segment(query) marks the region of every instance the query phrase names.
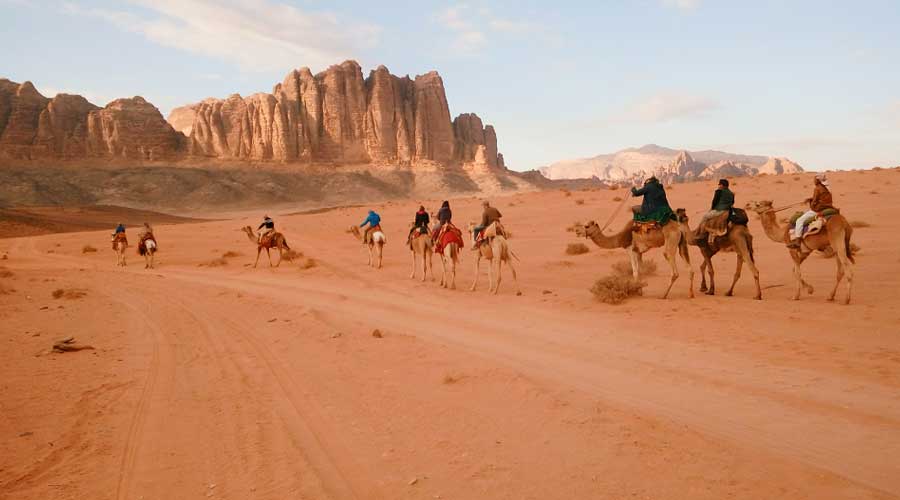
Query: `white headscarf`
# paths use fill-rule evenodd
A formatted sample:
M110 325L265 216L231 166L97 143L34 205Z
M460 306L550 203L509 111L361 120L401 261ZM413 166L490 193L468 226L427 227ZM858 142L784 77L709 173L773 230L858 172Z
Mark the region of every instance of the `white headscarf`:
M830 187L830 184L826 177L826 173L820 173L815 175L815 179L817 179L822 184L827 187Z

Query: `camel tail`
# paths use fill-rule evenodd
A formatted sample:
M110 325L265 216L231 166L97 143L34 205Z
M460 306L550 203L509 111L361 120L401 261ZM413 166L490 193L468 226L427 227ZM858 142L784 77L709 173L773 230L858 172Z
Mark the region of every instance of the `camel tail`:
M286 238L283 238L282 242L285 249L290 250L290 246L289 248Z
M850 241L852 233L853 232L849 230L845 231L845 235L844 239L845 243L845 250L849 261L854 264L856 263L854 258L852 246Z
M755 261L753 245L753 237L748 232L747 237L747 243L750 261L755 264Z

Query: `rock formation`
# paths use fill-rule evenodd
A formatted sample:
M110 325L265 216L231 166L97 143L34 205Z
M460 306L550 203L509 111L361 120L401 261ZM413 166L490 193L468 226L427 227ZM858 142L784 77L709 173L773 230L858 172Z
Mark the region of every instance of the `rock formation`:
M60 94L51 99L42 96L30 82L19 84L6 80L0 80L0 157L23 160L44 159L112 158L130 160L179 159L184 151L185 138L168 124L156 108L140 97L114 100L104 108L96 107L80 96Z
M315 75L307 68L291 71L271 94L258 94L245 98L235 94L224 100L212 99L173 110L168 119L172 125L189 135L191 152L196 155L226 159L272 160L282 162L409 164L432 163L441 165L475 162L479 145L485 148L483 161L493 168L501 165L495 130L473 114L462 114L452 122L442 79L435 71L414 78L393 76L384 66L379 66L364 79L359 64L348 61Z
M789 174L802 173L804 170L797 164L786 158L781 158L769 157L766 163L759 167L759 174L767 174L772 175Z
M392 165L432 164L441 166L476 163L491 168L506 168L498 151L495 129L473 114L464 114L451 121L443 80L435 71L414 78L393 76L383 65L364 76L358 63L347 61L314 75L307 67L292 71L269 93L260 93L245 97L235 94L223 99L210 99L173 109L166 122L155 107L140 97L115 100L102 109L80 97L61 94L51 100L39 94L30 82L20 84L0 79L0 157L16 159L56 159L103 158L118 160L175 160L195 158L234 160L342 164L365 163Z

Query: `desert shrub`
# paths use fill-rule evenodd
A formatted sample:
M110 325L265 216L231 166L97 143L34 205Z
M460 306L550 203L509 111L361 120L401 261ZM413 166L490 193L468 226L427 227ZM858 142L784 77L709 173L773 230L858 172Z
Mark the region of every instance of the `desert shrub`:
M82 249L82 253L84 254L91 253L96 253L98 249L90 245L85 245Z
M462 375L447 374L443 377L442 382L444 384L454 384L460 381L463 377Z
M629 276L614 275L608 275L596 281L590 290L596 300L609 304L619 304L631 297L640 295L645 284L635 280Z
M219 258L213 259L207 262L198 264L199 267L217 267L226 266L229 262L224 258Z
M871 227L871 224L866 221L862 220L855 220L850 222L850 225L854 228L867 228Z
M8 269L4 267L0 267L0 278L9 278L13 276L13 272Z
M243 255L242 253L234 251L227 251L221 255L223 259L238 257Z
M7 287L0 283L0 295L7 295L11 294L15 292L16 291L12 288Z
M874 190L873 190L869 192L869 194L874 195L878 195L879 193L878 191Z
M301 257L298 262L298 266L301 270L305 270L313 268L317 266L317 262L314 259L306 257Z
M566 197L571 197L572 195L572 193L567 189L561 189L561 191L564 195Z
M297 259L303 257L303 256L302 252L300 252L293 250L287 250L282 253L282 258L289 261L292 261Z
M623 201L623 198L619 196L616 196L611 200L615 202L619 202Z
M879 166L875 166L877 167L873 167L871 170L875 171L879 171L883 170L883 168Z
M782 180L780 179L775 181L775 184L784 184L786 183Z
M580 221L576 221L571 225L566 228L567 233L568 232L576 232L579 228L583 227L583 225Z
M632 270L630 260L621 260L613 264L612 269L615 274L621 276L632 276ZM652 260L643 261L641 265L641 276L644 277L656 275L658 269L656 262Z
M583 243L570 243L567 247L565 253L569 255L579 255L587 253L590 251L588 246Z
M585 200L583 199L577 199L576 201L575 199L575 204L578 205L583 205L585 204Z
M52 297L55 299L65 298L66 299L72 300L81 298L87 295L87 292L80 289L71 288L67 289L57 289L52 292Z

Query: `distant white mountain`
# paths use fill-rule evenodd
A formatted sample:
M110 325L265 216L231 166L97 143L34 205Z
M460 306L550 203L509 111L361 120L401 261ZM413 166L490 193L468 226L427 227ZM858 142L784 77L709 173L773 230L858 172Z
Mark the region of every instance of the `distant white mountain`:
M785 158L735 154L711 150L691 152L667 148L651 144L638 148L631 148L612 153L589 158L560 161L539 169L542 175L551 180L596 178L611 182L628 181L653 175L669 182L688 180L692 178L733 177L746 175L795 173L804 171L799 165Z

